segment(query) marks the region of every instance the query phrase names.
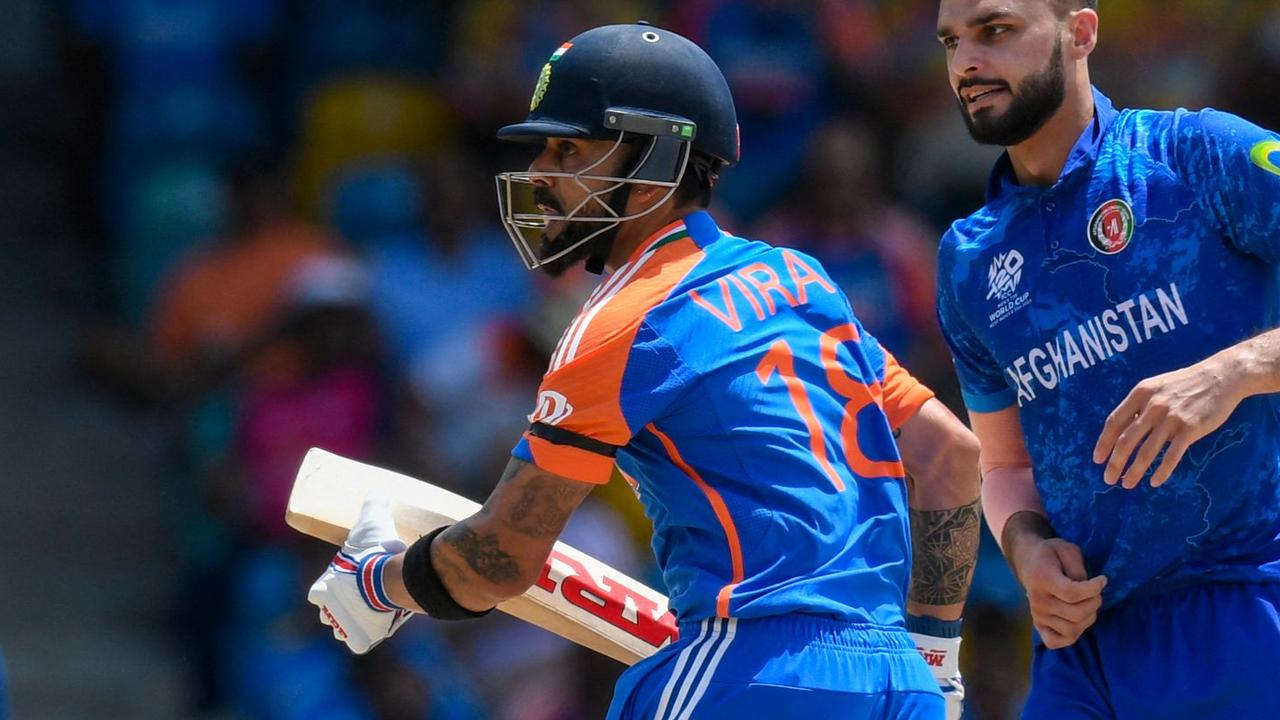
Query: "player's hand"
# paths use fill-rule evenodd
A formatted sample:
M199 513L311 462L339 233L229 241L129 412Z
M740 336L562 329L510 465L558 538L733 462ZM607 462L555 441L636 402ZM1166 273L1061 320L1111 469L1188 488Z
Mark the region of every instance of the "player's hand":
M1243 399L1220 355L1189 367L1157 376L1141 381L1113 411L1106 421L1093 453L1094 463L1106 463L1103 480L1111 486L1119 482L1126 490L1136 487L1163 449L1163 458L1151 477L1151 487L1159 487L1169 478L1190 446L1223 424Z
M326 570L310 588L308 601L319 607L320 621L333 629L334 636L345 643L355 654L363 654L396 632L413 613L390 602L382 586L382 568L391 556L405 550L405 544L397 537L392 519L389 500L383 496L370 494L365 500L358 518L341 550L336 554Z
M945 720L960 720L963 714L963 703L965 692L958 664L961 639L959 633L959 622L945 623L928 618L919 618L909 615L908 622L909 633L918 650L933 674L943 695L946 711ZM938 627L950 625L955 627L951 630L940 635L926 626L919 626L920 620Z
M1046 647L1056 650L1071 645L1095 622L1102 602L1101 594L1107 583L1106 577L1101 575L1088 579L1080 547L1060 538L1028 538L1019 543L1011 557L1015 574L1027 592L1032 620Z

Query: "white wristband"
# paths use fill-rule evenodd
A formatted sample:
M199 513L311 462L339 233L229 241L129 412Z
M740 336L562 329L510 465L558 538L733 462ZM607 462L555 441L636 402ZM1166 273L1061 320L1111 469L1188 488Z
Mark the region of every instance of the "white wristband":
M909 633L919 652L929 666L935 677L950 677L958 674L959 649L961 641L961 637L943 638L915 633Z

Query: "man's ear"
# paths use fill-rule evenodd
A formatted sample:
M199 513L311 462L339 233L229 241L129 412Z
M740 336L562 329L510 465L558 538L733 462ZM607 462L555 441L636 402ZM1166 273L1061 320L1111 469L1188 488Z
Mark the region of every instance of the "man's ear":
M632 214L650 209L665 196L669 188L656 185L638 183L634 183L631 187L628 212Z
M1070 43L1068 45L1068 52L1073 60L1082 60L1088 57L1093 51L1097 44L1099 25L1099 16L1094 10L1086 8L1072 13L1069 20Z

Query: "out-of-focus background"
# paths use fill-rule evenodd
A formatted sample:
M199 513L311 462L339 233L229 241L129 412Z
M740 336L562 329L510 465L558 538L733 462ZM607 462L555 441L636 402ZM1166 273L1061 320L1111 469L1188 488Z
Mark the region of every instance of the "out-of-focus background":
M738 100L744 161L725 176L713 209L727 229L815 253L844 287L863 323L957 410L955 384L933 315L933 251L949 221L978 207L993 152L969 141L949 94L931 0L620 0L604 3L575 0L0 0L0 444L0 676L13 718L413 718L551 720L601 717L620 666L502 616L453 626L419 618L370 655L356 660L320 626L303 595L332 550L288 531L281 516L292 474L305 450L315 445L414 474L482 500L522 431L547 354L594 279L579 272L555 283L524 270L496 221L492 173L526 165L529 152L493 141L495 128L523 117L538 69L557 45L593 25L644 18L692 37L720 63ZM1122 106L1219 106L1280 129L1280 3L1275 0L1104 0L1095 82ZM972 719L1014 718L1027 682L1028 625L1019 591L988 537L968 612L964 661ZM607 486L573 519L568 541L657 586L644 520L626 488Z

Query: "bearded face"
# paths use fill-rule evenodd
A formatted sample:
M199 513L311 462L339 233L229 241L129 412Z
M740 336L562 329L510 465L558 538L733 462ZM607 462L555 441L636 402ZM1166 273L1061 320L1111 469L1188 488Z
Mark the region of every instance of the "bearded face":
M558 277L579 263L594 255L606 255L618 229L616 225L600 233L602 225L594 223L572 222L553 222L540 236L539 257L545 259L579 243L577 247L555 260L541 264L538 268L552 277ZM564 209L549 188L539 186L533 190L534 202L557 215L564 215ZM578 216L595 217L606 217L604 209L593 203L579 210ZM551 232L557 227L560 231L552 237ZM595 233L599 233L587 241L581 242Z
M970 134L978 143L1010 147L1024 142L1042 128L1064 103L1066 92L1065 66L1062 43L1057 43L1046 65L1038 71L1027 76L1014 88L1007 81L996 78L966 78L957 85L958 101L961 113ZM1006 108L1001 112L995 99L1000 94L1007 94L1009 98ZM981 88L982 92L974 93L974 88Z

